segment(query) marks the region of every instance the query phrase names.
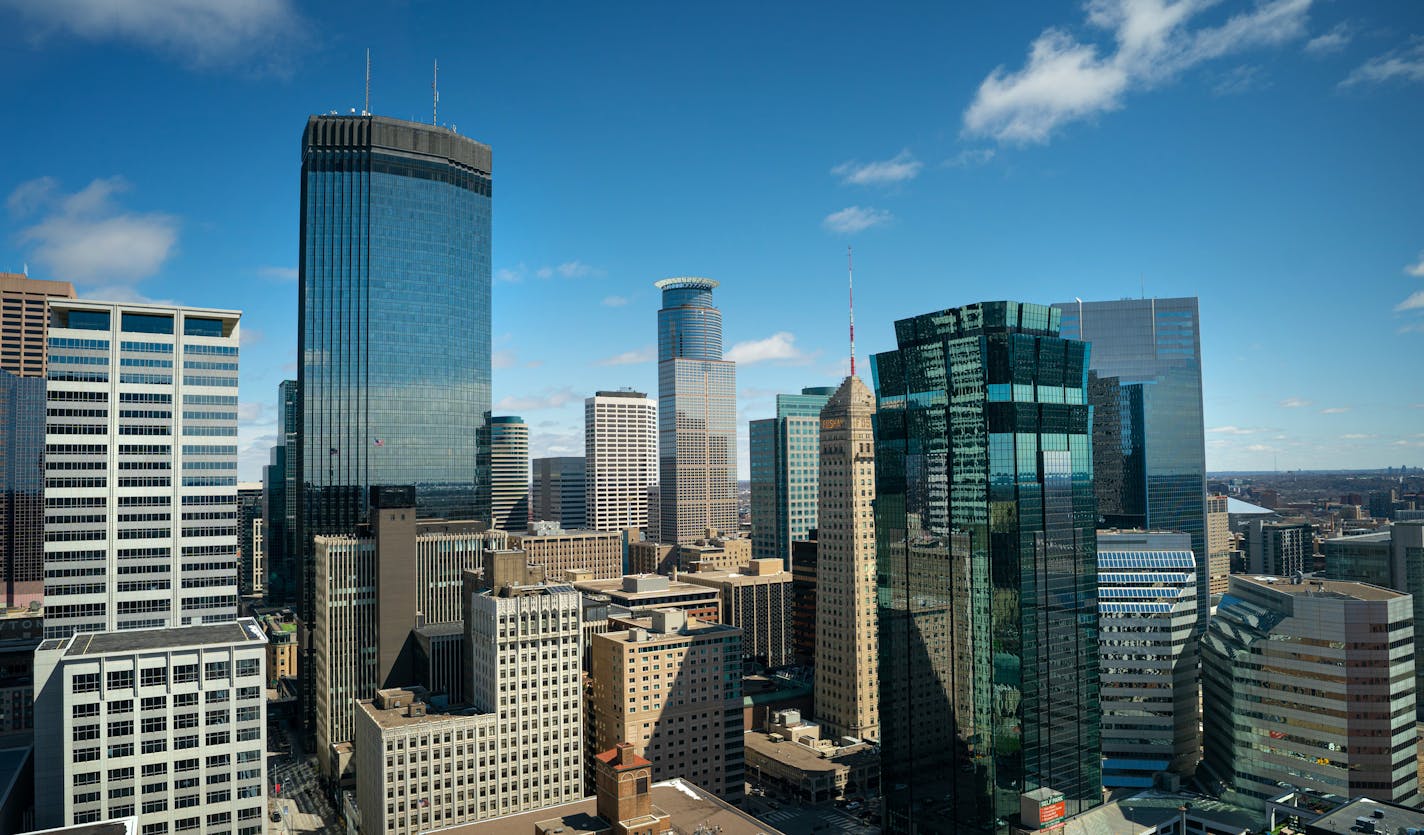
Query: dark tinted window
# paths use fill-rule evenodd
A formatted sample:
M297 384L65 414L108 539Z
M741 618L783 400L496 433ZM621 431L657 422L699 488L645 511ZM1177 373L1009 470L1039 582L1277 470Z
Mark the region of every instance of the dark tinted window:
M221 320L189 317L184 317L183 335L192 336L219 337L223 336L223 324Z
M76 329L99 330L110 330L110 316L109 311L72 310L68 312L68 320L67 327Z
M172 316L132 313L122 313L122 331L129 332L163 334L173 334L173 321Z

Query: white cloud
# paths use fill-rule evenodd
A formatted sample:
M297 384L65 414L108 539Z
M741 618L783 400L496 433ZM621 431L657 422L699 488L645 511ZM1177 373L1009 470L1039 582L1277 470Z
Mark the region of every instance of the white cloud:
M297 267L272 266L263 266L258 269L258 275L266 278L283 281L296 281L299 275Z
M1274 452L1278 451L1277 448L1266 444L1252 444L1245 447L1245 450L1249 452Z
M1212 428L1208 430L1208 432L1220 434L1239 435L1246 435L1255 434L1261 430L1245 428L1229 425L1225 425Z
M994 148L964 149L953 157L945 161L944 165L948 167L964 168L977 166L986 164L993 159L996 153Z
M1395 312L1400 312L1424 308L1424 289L1413 293L1394 307Z
M649 345L641 348L625 352L599 360L596 364L610 366L638 364L655 361L657 354L654 346Z
M1280 401L1279 406L1286 408L1299 408L1306 407L1311 405L1311 401L1296 397L1290 397Z
M740 342L732 346L725 354L725 359L745 365L774 361L780 364L804 364L810 361L812 357L796 347L793 333L782 331L763 339Z
M1349 433L1339 436L1345 440L1363 440L1372 439L1378 436L1374 434L1356 433Z
M274 62L281 49L303 33L305 25L288 0L144 0L133 2L114 2L110 0L0 0L0 6L14 9L35 24L34 36L42 38L57 33L66 33L91 41L126 41L169 54L193 66L210 67L251 61L254 57Z
M1351 407L1329 407L1320 410L1320 414L1326 415L1341 414L1351 411Z
M1352 39L1354 34L1353 27L1347 22L1342 22L1331 28L1328 32L1311 39L1305 44L1304 49L1310 55L1318 57L1338 52L1344 49Z
M1424 278L1424 252L1421 252L1418 259L1414 264L1408 265L1403 269L1407 275Z
M266 335L264 331L253 327L243 326L240 330L239 335L240 347L244 349L250 348L265 341Z
M492 353L492 368L499 369L512 368L518 364L518 358L516 352L510 349L498 350Z
M555 389L546 389L543 393L536 395L514 396L503 398L495 404L495 411L502 414L515 413L557 408L569 403L582 400L581 396L568 387Z
M909 150L905 149L890 159L865 163L854 161L843 162L830 170L832 174L840 178L843 184L866 185L887 185L915 179L924 165L913 156Z
M601 303L603 306L614 307L620 307L625 306L629 303L629 299L623 296L616 295L612 295L604 298Z
M1352 72L1339 86L1346 87L1370 83L1383 83L1396 80L1415 83L1424 83L1424 36L1413 36L1408 44L1386 53L1372 58Z
M869 207L851 206L826 216L823 220L823 226L834 233L846 235L854 234L873 227L884 225L893 220L893 215L888 211Z
M262 421L265 416L266 408L266 404L261 401L240 402L237 413L238 419L241 423L254 423Z
M600 277L606 274L604 270L592 266L578 260L572 260L553 266L545 266L538 269L535 274L540 278L547 279L556 276L564 278L577 278Z
M12 213L19 217L40 214L35 223L21 230L17 238L30 248L33 260L49 269L55 279L83 282L98 278L114 283L119 292L133 292L132 283L155 274L172 254L177 240L178 220L168 214L127 212L115 204L113 197L129 188L123 177L97 179L75 194L62 194L54 180L46 177L19 185L6 201Z
M1257 46L1277 44L1303 36L1310 0L1269 0L1214 27L1190 28L1191 19L1214 3L1209 0L1182 0L1170 4L1161 0L1089 0L1087 23L1112 35L1114 47L1102 55L1097 45L1081 41L1062 28L1044 30L1030 47L1026 67L1013 73L998 66L983 80L964 117L964 133L1016 144L1045 143L1061 126L1122 108L1126 93L1163 84L1200 63Z
M1240 65L1222 75L1212 89L1215 95L1222 96L1242 94L1269 88L1273 84L1270 80L1265 78L1262 67L1254 65Z
M495 271L493 278L496 283L519 283L523 281L525 276L526 268L522 263L513 268L501 268Z

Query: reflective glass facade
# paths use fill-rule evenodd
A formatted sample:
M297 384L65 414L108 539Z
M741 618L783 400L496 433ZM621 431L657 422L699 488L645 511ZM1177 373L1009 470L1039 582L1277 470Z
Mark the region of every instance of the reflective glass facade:
M314 116L304 131L302 154L299 350L300 428L296 465L301 486L297 541L304 552L303 613L310 621L314 593L311 542L314 535L348 533L365 515L370 485L415 485L419 516L489 520L487 428L490 406L491 357L490 304L491 155L489 147L435 126L371 116Z
M875 421L877 590L884 825L891 832L1004 833L1019 814L1020 793L1047 786L1063 793L1069 816L1101 803L1095 527L1089 408L1086 387L1088 345L1059 337L1058 311L1039 305L991 301L896 322L897 350L873 356L877 409Z
M0 369L0 476L4 485L0 492L0 577L3 581L6 606L24 606L43 597L44 565L44 466L46 410L46 390L44 377L21 377Z
M790 564L791 542L803 539L817 524L819 452L819 414L836 390L833 386L804 388L800 394L778 394L776 398L777 417L749 422L751 480L750 485L750 504L753 556L757 558L780 558Z
M1205 509L1205 463L1198 299L1192 297L1055 304L1062 316L1062 337L1092 343L1090 370L1103 377L1116 377L1124 387L1141 384L1141 482L1126 481L1123 503L1132 506L1139 483L1145 483L1146 518L1142 526L1159 531L1178 531L1190 534L1197 561L1199 632L1205 628L1209 605Z
M299 550L295 545L297 505L300 495L297 485L296 459L300 402L297 380L286 380L279 384L278 394L279 422L278 444L271 449L269 461L263 472L263 496L264 540L267 567L266 598L269 603L292 606L299 611L301 607Z
M670 278L655 283L662 292L663 306L658 313L659 375L658 427L659 433L659 498L660 542L685 543L704 536L708 527L729 533L738 530L736 443L735 363L722 359L721 313L712 304L712 292L718 282L703 278Z

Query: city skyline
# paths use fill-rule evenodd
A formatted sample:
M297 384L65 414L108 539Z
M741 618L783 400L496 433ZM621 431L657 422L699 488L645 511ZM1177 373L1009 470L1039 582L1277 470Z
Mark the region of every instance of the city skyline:
M1153 43L1124 42L1129 16L1045 6L962 19L949 10L893 10L864 21L846 5L809 17L789 8L762 15L750 29L738 9L713 19L695 10L614 10L610 39L588 40L578 11L554 20L504 6L486 12L505 37L476 54L461 45L465 11L433 27L434 10L343 16L278 2L220 19L213 35L175 11L138 37L121 21L87 26L81 14L6 3L3 69L18 82L3 94L16 151L0 180L9 210L0 232L0 268L75 283L82 298L145 298L246 311L240 477L255 481L276 438L275 385L294 375L298 195L291 139L306 115L362 107L364 46L373 46L372 111L402 118L430 119L430 58L442 58L439 120L501 152L503 195L495 218L494 408L530 420L532 456L579 453L581 400L599 388L654 388L649 280L684 273L719 276L729 352L739 362L739 471L746 475L746 421L774 415L773 393L836 383L844 374L843 245L854 241L861 265L861 356L892 346L891 322L920 310L995 298L1107 300L1131 295L1200 297L1208 470L1418 466L1424 384L1365 358L1407 355L1424 335L1420 216L1411 194L1424 169L1410 145L1424 118L1417 110L1424 11L1402 3L1363 12L1295 0L1188 12ZM78 110L106 125L107 142L43 128ZM1081 81L1074 109L1031 98L1029 81L1056 91ZM231 155L226 172L201 189L190 174L217 153ZM99 258L85 252L106 232L128 234L130 244ZM218 119L232 133L210 147L186 140ZM575 144L548 119L573 119L591 128ZM571 362L571 342L524 334L587 333ZM737 191L719 185L723 165L742 169ZM605 184L610 170L631 172L613 192ZM671 204L667 195L688 190L702 199ZM578 328L592 314L609 327Z

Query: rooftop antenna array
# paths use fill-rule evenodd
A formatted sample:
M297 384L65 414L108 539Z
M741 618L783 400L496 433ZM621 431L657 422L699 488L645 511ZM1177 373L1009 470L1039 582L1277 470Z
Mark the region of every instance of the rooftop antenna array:
M362 116L370 116L370 84L371 74L370 49L366 48L366 55L365 80L365 93L364 104Z
M438 58L434 62L434 69L432 85L433 102L432 103L432 125L438 125L438 103L439 99L438 88Z
M850 376L855 376L854 318L853 287L853 248L848 245L847 249L848 271L849 301Z

